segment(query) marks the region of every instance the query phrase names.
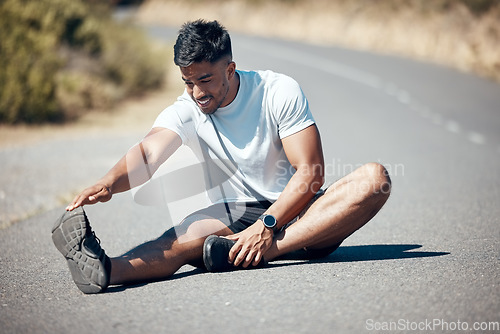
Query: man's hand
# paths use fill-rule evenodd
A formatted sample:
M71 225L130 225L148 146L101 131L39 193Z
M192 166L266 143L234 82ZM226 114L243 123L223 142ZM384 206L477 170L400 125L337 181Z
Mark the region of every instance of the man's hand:
M110 191L109 187L103 184L97 184L86 189L76 196L71 203L67 206L66 210L71 211L80 206L88 204L94 204L98 202L106 202L110 200L112 196L111 189Z
M271 246L273 239L273 231L265 227L261 221L258 221L245 230L236 234L227 236L225 238L236 241L236 244L231 248L228 259L235 267L241 264L245 269L251 264L254 266L258 265L266 252Z

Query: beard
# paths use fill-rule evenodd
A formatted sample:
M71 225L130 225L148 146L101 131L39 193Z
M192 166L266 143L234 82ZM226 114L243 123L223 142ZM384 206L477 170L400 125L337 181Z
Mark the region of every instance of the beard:
M221 106L224 102L229 92L229 83L223 86L219 94L220 98L218 99L215 98L214 95L206 95L199 99L195 99L192 94L191 97L198 107L200 111L204 114L212 114L216 112ZM199 102L208 99L209 101L205 106L203 103Z

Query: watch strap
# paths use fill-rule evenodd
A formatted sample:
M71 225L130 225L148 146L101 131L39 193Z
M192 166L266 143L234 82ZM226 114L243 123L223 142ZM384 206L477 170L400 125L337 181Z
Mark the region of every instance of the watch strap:
M277 219L272 215L266 214L262 214L259 218L263 223L265 227L270 228L274 231L278 230L277 229ZM268 226L265 221L266 217L272 217L272 218L274 221L274 226Z

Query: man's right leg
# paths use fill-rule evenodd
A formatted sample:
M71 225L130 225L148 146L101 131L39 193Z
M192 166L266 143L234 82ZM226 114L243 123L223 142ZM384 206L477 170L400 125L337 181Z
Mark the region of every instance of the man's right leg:
M80 207L63 215L55 224L52 230L52 238L56 247L66 259L73 279L78 288L86 294L103 292L109 285L164 279L176 272L181 266L195 260L201 261L203 243L206 237L211 234L226 235L234 233L221 220L212 217L193 215L186 218L181 225L171 228L158 239L143 244L133 249L120 257L110 259L100 246L100 242L93 232L84 210Z
M263 201L247 203L219 203L197 211L185 218L181 224L170 229L157 239L140 245L121 256L110 259L101 247L93 232L82 208L78 208L70 212L66 212L53 228L53 238L55 245L67 260L74 280L78 287L85 293L96 293L104 291L110 285L114 285L164 279L169 277L185 264L191 264L197 266L203 266L203 245L206 238L210 235L222 236L240 232L255 222L258 218L272 203Z
M191 262L202 258L202 250L204 241L208 235L215 234L220 236L228 235L233 233L225 224L216 219L204 219L191 222L185 222L179 226L171 228L162 235L158 239L144 243L122 255L115 258L111 258L111 266L110 285L114 285L132 283L136 282L158 280L167 278L175 273L180 267Z

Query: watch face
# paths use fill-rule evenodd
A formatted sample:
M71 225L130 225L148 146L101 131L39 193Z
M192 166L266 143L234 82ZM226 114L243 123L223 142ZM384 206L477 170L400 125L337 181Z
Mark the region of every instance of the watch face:
M263 217L263 222L266 227L273 228L275 227L277 222L276 221L275 217L274 217L271 215L267 215Z

